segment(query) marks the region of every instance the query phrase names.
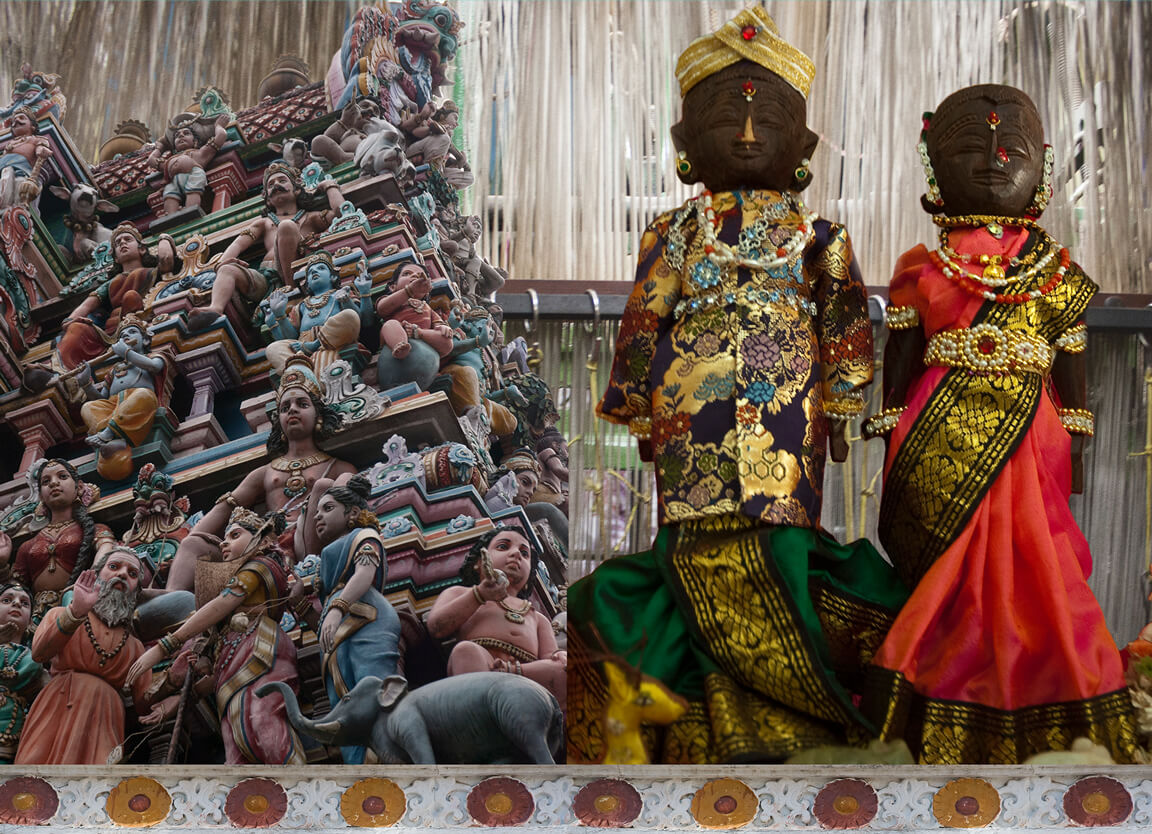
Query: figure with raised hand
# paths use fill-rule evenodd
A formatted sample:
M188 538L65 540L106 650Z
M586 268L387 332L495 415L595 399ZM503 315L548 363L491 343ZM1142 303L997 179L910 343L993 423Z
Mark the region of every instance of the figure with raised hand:
M558 649L550 619L534 609L530 598L530 585L539 557L526 536L511 527L488 533L476 541L460 573L465 584L447 589L439 597L428 615L427 628L434 638L457 638L448 661L448 675L493 671L522 675L543 685L564 705L567 693L566 682L567 653Z
M40 502L30 524L32 536L20 545L10 566L10 577L32 589L32 623L38 625L47 610L60 604L63 591L77 580L82 572L91 568L97 553L115 544L115 537L107 526L94 522L87 509L99 495L98 489L80 479L78 472L70 462L59 459L42 459L33 463L30 475ZM0 563L8 564L12 556L13 542L6 533L0 533Z
M70 601L47 612L32 641L32 659L43 664L51 661L51 681L36 698L27 717L15 761L16 765L77 764L107 765L117 763L121 754L117 752L125 740L125 708L120 691L126 688L129 668L145 652L142 644L131 632L141 573L141 558L132 550L118 545L107 551L91 570L85 570L75 582ZM128 687L139 715L146 712L145 694L152 680L148 669Z

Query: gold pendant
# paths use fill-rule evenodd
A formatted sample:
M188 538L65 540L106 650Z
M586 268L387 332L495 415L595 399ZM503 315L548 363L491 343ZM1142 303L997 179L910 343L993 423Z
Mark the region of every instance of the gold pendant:
M506 620L515 624L522 624L526 621L523 615L515 611L506 610L505 615Z
M983 278L989 282L997 282L1002 281L1005 277L1005 270L998 264L991 264L983 269Z

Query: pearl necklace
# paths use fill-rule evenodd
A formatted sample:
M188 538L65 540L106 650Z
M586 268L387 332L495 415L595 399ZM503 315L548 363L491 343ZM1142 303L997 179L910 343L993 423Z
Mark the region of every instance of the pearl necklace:
M937 250L932 251L929 256L933 263L945 277L955 282L968 292L998 303L1022 303L1039 298L1051 292L1062 280L1070 263L1070 254L1067 248L1061 248L1059 253L1060 263L1050 279L1042 286L1025 292L1009 294L993 292L985 287L974 275L943 255ZM1014 277L1013 281L1019 280Z
M767 271L787 265L796 255L804 251L814 236L814 222L819 215L814 212L807 212L801 200L789 195L790 201L794 200L796 211L804 217L794 234L770 255L755 257L747 250L754 244L760 244L762 236L741 234L741 240L735 248L719 240L716 234L720 224L712 205L712 193L706 189L694 200L698 227L703 237L704 251L710 261L723 268L741 267ZM762 216L752 226L760 225L760 220L779 219L772 217Z
M1041 245L1047 247L1044 255L1036 261L1034 253L1021 257L1014 256L1007 259L1009 267L1019 267L1034 261L1028 269L1013 276L1007 276L1003 267L1004 259L1002 255L959 253L949 246L949 233L947 229L942 229L939 234L940 245L939 251L954 269L959 269L953 262L957 261L967 264L977 263L983 267L982 274L968 273L972 278L989 287L998 287L1027 280L1043 272L1049 262L1060 253L1062 248L1042 229L1035 229L1042 237L1043 241Z

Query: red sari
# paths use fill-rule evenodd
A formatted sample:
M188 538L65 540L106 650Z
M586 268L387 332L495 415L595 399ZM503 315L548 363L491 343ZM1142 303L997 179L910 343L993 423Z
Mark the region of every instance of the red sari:
M1043 373L1019 369L997 376L927 362L907 394L907 408L891 435L886 462L880 536L893 562L914 591L876 655L871 710L890 736L903 736L923 763L1015 763L1046 749L1067 749L1074 738L1084 735L1109 748L1118 762L1132 759L1134 728L1119 656L1099 606L1086 582L1092 568L1089 548L1068 507L1071 485L1070 443ZM1011 305L986 300L944 276L921 245L902 256L891 285L890 305L915 311L926 339L946 330L989 324L1003 331L1038 337L1051 346L1079 322L1096 286L1073 265L1057 287L1043 298ZM952 234L952 245L960 252L1027 256L1039 235L1010 226L999 241L983 228ZM1039 287L1053 276L1055 261L1032 281Z

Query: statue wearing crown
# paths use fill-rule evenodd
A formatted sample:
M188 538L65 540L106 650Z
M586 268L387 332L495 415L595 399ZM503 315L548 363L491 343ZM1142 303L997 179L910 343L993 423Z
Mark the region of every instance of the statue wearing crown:
M334 407L324 402L319 382L307 357L298 355L290 359L282 372L276 400L276 410L267 442L269 462L251 471L236 488L222 496L181 543L173 560L167 585L168 589L193 590L197 560L218 558L219 536L224 533L230 514L237 507L284 513L291 539L283 543L299 557L320 550L312 525L299 522L314 515L314 485L320 477L342 482L356 472L356 467L325 452L320 446L342 427L342 416Z
M684 117L671 129L681 181L705 185L702 193L651 223L641 240L636 284L626 304L607 390L597 408L601 418L627 426L657 471L660 530L650 552L611 559L568 590L574 644L583 647L569 683L569 761L609 761L615 723L605 719L607 688L596 660L622 661L646 679L658 681L681 698L680 718L666 717L631 762L703 763L775 762L811 747L863 742L876 732L856 706L856 683L905 595L890 567L867 541L841 545L819 527L824 467L829 445L835 461L847 457L846 422L863 409L861 391L872 379L873 348L864 288L846 229L811 212L801 198L818 138L806 125L806 99L815 69L809 58L781 38L771 18L757 6L689 45L677 65Z
M164 358L148 352L152 339L146 322L130 314L122 318L110 351L118 360L108 371L104 381L98 385L93 383L90 365L86 362L76 378L88 400L81 408L81 415L89 432L86 442L97 451L97 471L108 480L118 480L128 477L132 471L132 449L144 441L151 430L155 420L166 362Z
M371 296L372 283L365 258L359 260L357 276L350 287L340 287L340 275L330 253L321 250L309 257L303 268L294 274L302 298L290 312L288 308L290 289L277 289L269 298L266 323L276 340L267 349L266 353L273 368L282 372L290 357L297 352L311 357L314 370L319 372L337 358L341 349L357 344L362 322L366 323L373 315Z

